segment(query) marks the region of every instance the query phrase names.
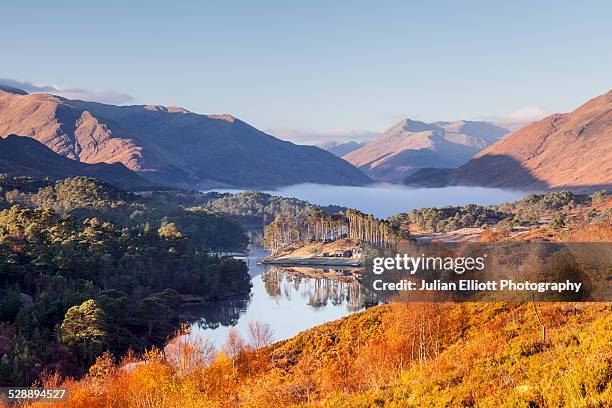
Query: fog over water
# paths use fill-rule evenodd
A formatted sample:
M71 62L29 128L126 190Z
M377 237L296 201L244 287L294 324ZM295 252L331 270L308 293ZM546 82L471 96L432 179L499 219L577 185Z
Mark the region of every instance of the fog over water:
M282 187L275 190L260 190L264 192L279 196L296 198L320 205L338 205L357 209L363 212L372 214L376 217L383 218L403 212L407 212L415 208L432 207L438 207L448 205L476 204L483 205L497 204L517 200L528 193L517 190L507 190L495 188L457 186L438 188L413 188L401 185L380 183L362 187L325 185L319 184L301 184ZM213 191L234 193L247 190L222 189Z

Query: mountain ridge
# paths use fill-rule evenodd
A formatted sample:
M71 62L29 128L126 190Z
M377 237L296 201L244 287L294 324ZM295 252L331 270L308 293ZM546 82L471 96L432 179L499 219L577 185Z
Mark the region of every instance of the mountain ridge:
M462 120L446 122L441 121L429 123L408 119L404 119L390 128L366 145L347 154L343 158L364 171L371 177L379 181L392 182L400 182L407 176L423 168L432 167L436 168L457 167L466 162L476 153L508 134L509 130L500 127L492 123Z
M0 135L17 134L34 138L59 154L86 163L107 163L120 162L130 169L153 182L178 187L198 188L229 187L268 187L309 182L342 185L364 185L372 182L367 176L343 160L317 147L296 145L273 137L230 115L200 115L181 108L156 105L138 105L120 106L69 99L49 94L33 94L21 95L0 90Z
M443 171L431 169L424 169L407 177L406 184L434 187L449 185L475 185L479 186L536 190L569 188L575 190L591 190L595 188L608 188L612 183L612 90L593 98L571 112L554 114L521 128L506 138L494 144L475 155L473 159L456 169Z

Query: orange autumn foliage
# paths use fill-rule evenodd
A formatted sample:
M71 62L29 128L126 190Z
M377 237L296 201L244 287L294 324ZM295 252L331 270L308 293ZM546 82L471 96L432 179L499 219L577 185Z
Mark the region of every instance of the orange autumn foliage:
M551 303L539 305L539 317L548 329L547 340L541 341L537 320L529 304L509 303L400 303L381 306L311 329L288 340L257 349L247 346L231 359L222 351L210 362L191 355L197 347L178 348L181 361L197 361L188 370L176 365L176 356L170 358L164 351L152 350L137 361L114 365L110 356L101 356L85 378L80 381L66 381L61 385L70 388L70 399L62 403L31 403L29 407L99 408L104 407L222 407L322 406L339 407L368 406L579 406L603 406L612 399L612 305Z

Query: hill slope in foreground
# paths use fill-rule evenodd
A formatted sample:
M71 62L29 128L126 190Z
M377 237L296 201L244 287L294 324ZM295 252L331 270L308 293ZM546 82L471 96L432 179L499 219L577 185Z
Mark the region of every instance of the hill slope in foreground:
M572 304L550 303L537 305L502 303L405 303L380 306L306 331L288 340L255 351L236 338L227 348L228 352L211 359L201 358L202 345L174 340L164 353L152 352L145 357L147 364L130 365L130 370L117 368L109 358L100 358L87 377L80 381L63 383L71 389L70 400L65 405L47 405L73 407L144 406L144 401L166 407L305 407L314 406L341 407L418 407L422 406L537 407L577 406L604 407L612 400L612 351L610 344L612 306L608 304ZM538 317L547 330L546 340L542 338Z
M151 187L152 183L133 172L120 163L110 164L103 163L93 164L81 163L57 154L42 144L30 138L10 135L5 138L0 138L0 172L14 176L25 176L43 178L59 179L77 176L87 176L97 178L122 188L130 189Z
M371 181L366 175L343 160L324 150L311 146L302 146L277 139L229 115L199 115L177 107L148 106L117 106L69 99L47 94L22 94L0 89L0 136L11 134L32 137L59 154L84 163L120 163L156 183L189 188L205 188L219 186L237 186L242 187L273 186L308 182L339 185L364 185Z
M592 99L572 112L563 114L556 114L521 128L513 134L478 153L472 160L454 170L424 169L407 178L406 184L428 186L459 185L469 185L540 190L545 189L559 189L588 190L607 188L612 185L612 90L604 94Z

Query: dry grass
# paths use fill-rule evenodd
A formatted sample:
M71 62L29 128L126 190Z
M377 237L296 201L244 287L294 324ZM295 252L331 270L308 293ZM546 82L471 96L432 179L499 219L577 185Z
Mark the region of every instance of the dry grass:
M326 243L318 242L305 243L301 242L295 243L281 249L275 254L275 258L306 258L321 257L325 253L333 254L337 250L346 250L351 249L360 244L356 240L345 238L343 239L339 239L335 241Z

